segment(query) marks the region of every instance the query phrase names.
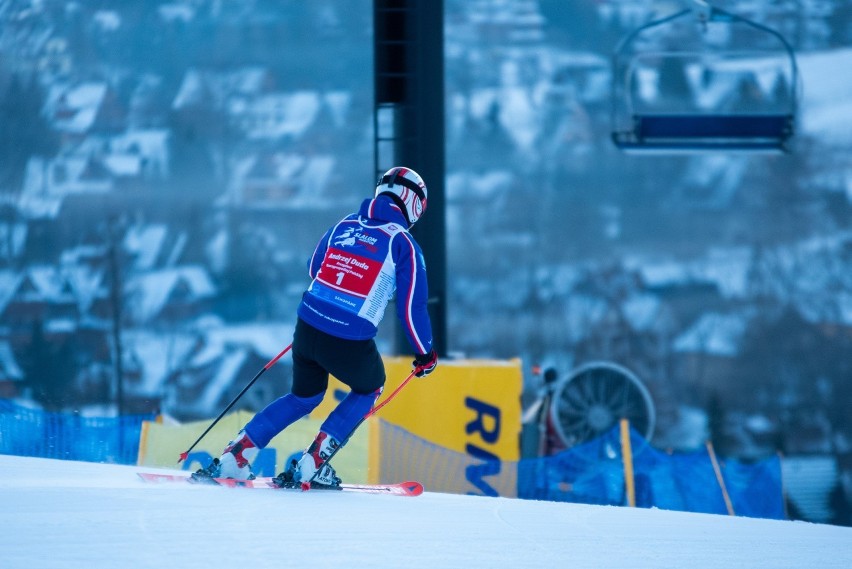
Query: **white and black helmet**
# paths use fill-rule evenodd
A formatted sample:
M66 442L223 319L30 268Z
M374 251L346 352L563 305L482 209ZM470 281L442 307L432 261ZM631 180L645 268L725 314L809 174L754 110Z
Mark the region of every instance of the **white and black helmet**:
M427 187L418 173L411 169L403 167L393 167L379 178L376 186L375 197L385 193L390 196L403 212L410 226L414 224L426 210L427 204Z

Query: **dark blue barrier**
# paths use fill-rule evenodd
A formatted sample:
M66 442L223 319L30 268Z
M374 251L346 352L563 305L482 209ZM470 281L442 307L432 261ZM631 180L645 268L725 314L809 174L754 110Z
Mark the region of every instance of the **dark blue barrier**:
M142 421L155 419L153 415L136 415L111 418L85 417L74 414L51 413L22 407L7 400L0 399L0 454L120 464L135 464L137 460Z
M550 457L521 460L518 465L518 496L523 498L605 505L627 505L625 479L619 431L617 427L600 438ZM663 509L705 513L728 514L723 492L707 451L669 454L652 448L637 432L630 430L636 502L637 507L657 507ZM733 459L719 461L722 477L736 515L784 520L780 457L774 456L750 465Z

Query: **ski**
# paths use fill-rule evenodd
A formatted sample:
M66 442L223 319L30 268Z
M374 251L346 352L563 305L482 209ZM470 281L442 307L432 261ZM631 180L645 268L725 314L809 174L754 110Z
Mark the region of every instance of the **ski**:
M406 481L397 483L383 484L343 484L334 487L326 486L313 486L311 490L318 489L324 491L333 490L347 492L354 492L414 497L423 493L424 489L421 483L414 481ZM236 488L264 489L275 490L293 490L304 491L298 487L280 487L274 483L272 477L261 477L250 480L240 480L220 478L210 480L211 482L221 486ZM150 483L159 483L182 482L202 485L206 482L197 482L191 479L188 475L140 472L136 472L143 481Z

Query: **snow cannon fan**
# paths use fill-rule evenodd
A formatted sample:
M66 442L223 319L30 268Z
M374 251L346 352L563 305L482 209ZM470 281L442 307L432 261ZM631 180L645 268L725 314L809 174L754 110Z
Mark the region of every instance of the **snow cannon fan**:
M633 373L621 366L607 362L591 362L573 370L555 386L549 412L552 425L567 449L589 441L604 434L611 429L623 418L629 419L630 426L646 439L650 442L655 426L655 409L649 393L643 384Z

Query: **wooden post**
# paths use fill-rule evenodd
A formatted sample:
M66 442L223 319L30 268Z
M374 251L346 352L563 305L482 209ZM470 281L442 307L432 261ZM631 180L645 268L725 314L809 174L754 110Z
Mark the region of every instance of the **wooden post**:
M636 507L634 472L633 467L632 450L630 440L629 420L623 417L620 421L620 427L622 454L624 470L625 486L627 498L627 505L630 507Z
M712 441L706 441L706 445L717 480L722 491L727 510L729 515L734 516L735 514L733 506L726 488L726 486L713 448Z

